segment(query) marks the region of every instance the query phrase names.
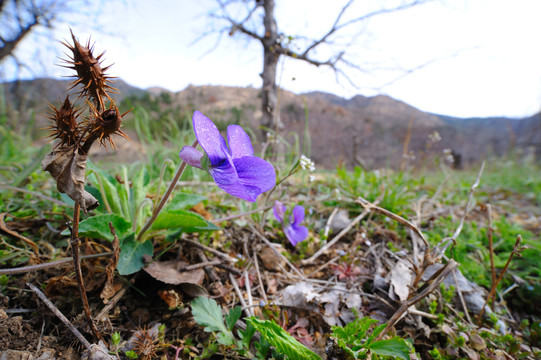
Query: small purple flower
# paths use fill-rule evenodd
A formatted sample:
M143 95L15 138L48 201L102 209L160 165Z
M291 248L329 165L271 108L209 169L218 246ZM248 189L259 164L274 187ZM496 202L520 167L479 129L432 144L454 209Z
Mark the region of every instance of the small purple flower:
M289 217L289 219L285 218L287 207L280 202L276 200L273 210L276 219L282 223L283 229L286 236L292 245L295 246L299 243L303 241L308 235L308 228L299 224L304 220L305 212L304 207L300 205L296 205L293 209L292 213Z
M228 146L215 124L200 112L196 111L193 116L193 125L195 134L198 141L206 154L206 156L191 146L184 146L179 155L189 165L202 169L207 170L219 187L229 194L254 203L259 195L275 187L276 177L274 167L266 161L254 155L253 148L249 137L240 125L229 125L227 129Z

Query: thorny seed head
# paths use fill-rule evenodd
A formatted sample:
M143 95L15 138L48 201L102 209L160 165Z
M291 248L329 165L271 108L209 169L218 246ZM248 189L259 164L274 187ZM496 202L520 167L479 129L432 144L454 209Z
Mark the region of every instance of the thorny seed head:
M67 43L62 43L71 50L72 54L66 62L72 66L64 66L76 70L77 76L73 76L78 78L72 82L70 89L71 89L82 83L83 88L80 92L80 96L87 96L93 99L98 109L104 109L104 101L103 97L110 99L108 92L114 92L117 90L109 85L111 77L106 76L105 72L111 65L101 68L101 59L104 54L103 52L95 58L93 54L93 46L90 46L90 39L86 46L82 46L77 40L72 31L73 46Z
M64 145L70 146L75 144L78 139L78 127L77 118L83 109L74 108L69 99L69 96L67 96L62 106L57 110L53 105L49 104L50 110L47 118L54 122L48 127L44 129L50 130L49 138L51 138L51 140L60 139L60 143L55 146Z
M129 111L121 115L113 101L108 109L100 113L92 104L90 104L91 114L87 127L87 137L84 142L99 140L101 145L106 147L106 141L109 141L111 145L114 149L118 149L111 135L116 134L121 136L130 141L129 137L120 129L122 122L122 117L126 115Z
M156 351L159 343L158 337L151 333L151 330L145 327L137 331L135 335L135 346L134 350L137 354L139 359L146 360L154 359L156 356Z

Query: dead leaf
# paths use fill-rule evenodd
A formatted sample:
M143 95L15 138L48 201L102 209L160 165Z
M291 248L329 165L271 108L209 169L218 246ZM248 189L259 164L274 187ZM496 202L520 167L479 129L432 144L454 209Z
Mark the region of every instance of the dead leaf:
M177 307L182 305L183 303L182 295L178 293L174 290L159 290L158 293L161 299L165 301L169 308L177 308Z
M409 294L410 290L410 286L412 279L413 275L408 262L400 260L395 265L391 271L389 275L390 281L391 286L389 290L389 296L393 299L397 298L393 295L399 296L400 301L404 301L408 299Z
M171 261L153 262L142 269L154 278L167 284L178 285L182 283L192 283L200 286L203 282L205 274L204 270L200 268L193 270L180 272L177 270L186 266L185 262L178 260L169 260Z
M271 271L280 271L280 268L285 266L285 261L282 257L278 256L274 250L270 246L266 246L259 252L259 256L261 260L263 266L266 270ZM281 246L277 246L276 249L278 252L282 252L284 250Z
M213 218L212 214L208 211L206 209L203 203L198 203L189 210L192 211L202 216L203 216L204 219L208 221L212 221L214 219Z
M74 145L70 146L63 146L53 150L45 156L42 162L42 169L49 172L56 182L58 191L67 194L73 200L79 204L85 213L99 206L99 201L84 189L86 169L87 156L78 154Z

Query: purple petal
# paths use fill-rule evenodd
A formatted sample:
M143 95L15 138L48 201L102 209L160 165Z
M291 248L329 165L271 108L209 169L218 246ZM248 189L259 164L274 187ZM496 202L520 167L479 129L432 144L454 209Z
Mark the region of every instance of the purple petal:
M305 212L304 207L300 205L296 205L293 210L292 213L292 219L293 217L292 224L293 226L298 225L303 221L305 216Z
M231 154L233 158L240 158L244 156L253 156L254 153L252 145L249 137L242 127L238 125L229 125L227 129L227 139L229 147Z
M274 208L273 206L273 211L274 215L279 222L283 223L284 214L285 214L287 207L278 201L275 201Z
M224 138L221 135L215 124L208 118L198 111L195 111L193 117L193 125L195 134L197 139L208 156L211 164L213 165L217 165L223 161L226 157L223 149L227 149Z
M229 154L225 153L226 158L220 162L217 166L210 166L208 171L218 185L228 185L235 184L239 181L239 176L232 161L233 160Z
M201 159L203 155L201 152L190 146L184 146L180 152L179 155L181 159L185 161L188 165L202 169L200 162Z
M295 246L300 242L302 242L308 235L308 230L306 227L299 225L292 225L284 228L284 232L286 236L292 245Z
M237 182L236 183L228 185L217 183L217 184L222 190L231 195L251 202L256 202L257 198L261 193L260 189L255 187L242 185L241 183Z
M251 187L258 188L260 193L266 192L274 187L276 183L276 174L273 166L269 163L261 158L250 156L245 156L241 158L234 158L233 163L237 171L239 180L238 180L242 185Z

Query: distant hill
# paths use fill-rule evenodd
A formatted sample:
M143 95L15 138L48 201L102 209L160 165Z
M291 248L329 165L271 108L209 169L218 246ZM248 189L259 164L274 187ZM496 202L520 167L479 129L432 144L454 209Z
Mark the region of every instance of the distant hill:
M302 142L307 108L311 145L311 157L320 167L333 168L340 162L348 166L361 165L371 168L390 166L397 167L403 160L403 155L408 134L407 153L413 154L417 163L442 155L444 149L450 149L461 158L461 166L478 161L490 155L504 155L513 149L533 150L541 159L541 114L523 119L495 118L479 118L463 119L423 112L405 103L383 95L368 97L358 95L348 99L322 92L313 92L297 95L287 91L281 91L279 97L280 119L283 124L282 134L292 140L291 133L298 133ZM119 103L126 97L136 98L141 97L162 98L161 93L167 94L168 101L160 104L163 109L183 109L187 111L199 110L215 121L226 123L239 123L252 129L252 134L262 136L259 129L260 109L259 89L221 86L189 86L180 92L174 93L158 88L144 90L132 86L118 79L114 85L119 90L115 100ZM3 90L8 103L12 108L35 109L37 113L45 113L48 102L56 104L63 100L68 80L39 79L3 84ZM441 141L434 141L434 131L440 135Z

